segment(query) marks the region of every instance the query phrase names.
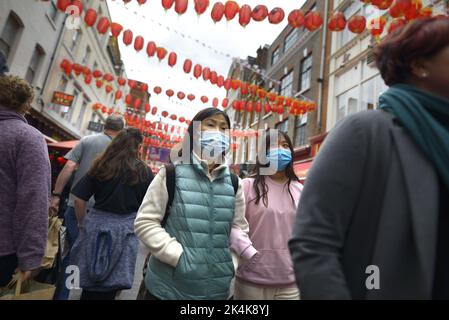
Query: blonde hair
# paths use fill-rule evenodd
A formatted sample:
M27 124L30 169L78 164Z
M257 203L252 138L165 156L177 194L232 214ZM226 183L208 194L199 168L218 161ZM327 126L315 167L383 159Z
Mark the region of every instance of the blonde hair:
M7 108L15 111L24 114L31 108L31 104L34 98L34 92L32 87L24 80L16 76L2 76L0 79L0 104Z

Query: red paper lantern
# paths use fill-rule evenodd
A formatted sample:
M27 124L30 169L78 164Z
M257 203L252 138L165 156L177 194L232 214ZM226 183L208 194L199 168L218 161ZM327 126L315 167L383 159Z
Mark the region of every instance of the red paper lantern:
M138 5L142 5L146 3L148 1L146 0L138 0L136 1L140 4Z
M352 32L357 34L361 34L366 28L366 18L363 16L358 15L351 17L348 21L348 29Z
M136 98L134 101L133 107L137 110L140 109L142 102L140 98Z
M90 85L92 80L92 76L90 75L85 75L84 82L89 85Z
M117 90L115 93L115 100L119 100L121 99L123 94L121 90Z
M156 87L155 86L153 90L158 96L162 91L161 87L157 86Z
M127 96L126 94L125 101L126 105L131 105L132 101L132 97L129 93Z
M341 12L337 12L333 14L329 20L328 27L330 31L339 32L345 29L347 21L343 13Z
M173 5L174 4L174 0L162 0L162 5L165 10L169 10Z
M255 97L257 94L258 87L257 86L253 84L254 85L250 85L249 88L249 89L251 93L251 95Z
M97 19L97 11L91 8L86 11L86 12L84 20L87 26L92 27L95 23Z
M178 92L177 95L178 99L183 100L185 97L186 96L185 93L181 92Z
M154 107L151 112L153 114L151 115L156 115L157 111L157 109L158 108ZM155 123L154 124L155 126Z
M224 10L224 14L226 18L228 21L232 20L236 16L239 11L239 5L234 1L226 1Z
M112 82L114 79L114 77L110 74L108 73L104 75L103 79L108 82Z
M225 6L220 2L216 2L213 7L212 11L211 12L211 16L212 20L216 23L220 21L223 17L225 9Z
M405 19L401 18L396 18L398 19L394 19L390 24L388 28L388 32L389 34L393 32L398 29L400 29L406 25L407 23L407 21Z
M119 78L117 81L120 86L124 86L126 83L126 79L123 78Z
M276 7L270 11L268 18L269 18L269 22L272 24L278 24L284 20L285 14L284 10L282 8Z
M128 84L130 88L135 89L136 89L137 85L137 82L133 80L128 80Z
M102 113L106 113L107 111L107 110L106 106L102 106L101 111Z
M105 88L106 93L108 94L113 91L113 88L109 85L108 84Z
M202 76L204 81L206 81L210 80L211 72L209 67L205 67L202 72Z
M134 45L134 49L138 52L142 50L144 45L144 38L142 36L138 36L135 38Z
M57 4L57 8L61 11L65 12L68 6L71 5L71 0L58 0L56 6Z
M291 11L291 12L288 17L288 22L290 26L294 28L298 28L304 25L305 21L305 15L303 11L298 9Z
M145 113L149 113L151 108L150 104L149 103L145 103L144 109L145 111Z
M210 80L211 84L216 84L218 79L218 76L216 72L214 71L213 70L210 74Z
M124 30L123 37L123 43L127 46L129 46L133 41L133 32L130 30L126 30L125 32Z
M209 5L209 0L194 0L194 8L197 14L200 15L204 13L207 9Z
M110 26L110 22L108 18L104 17L100 18L97 25L97 29L98 33L102 34L106 34L108 31Z
M305 28L309 30L310 31L314 31L321 27L323 23L323 19L318 11L312 11L307 14L305 18L305 22L304 24Z
M99 90L103 85L103 81L99 80L96 80L96 86Z
M202 72L202 66L198 64L196 66L195 64L194 71L194 77L198 79L201 76Z
M222 102L222 106L223 108L227 108L229 103L229 99L228 98L224 98Z
M213 104L213 107L217 108L219 103L219 102L218 98L214 98L213 101L212 106Z
M83 66L80 66L82 65L75 63L77 64L73 64L73 69L75 72L75 73L77 76L80 75L83 70Z
M157 56L160 61L164 59L167 54L167 50L165 48L159 47L157 49Z
M217 86L221 88L222 86L223 88L224 82L224 77L220 75L217 79Z
M175 0L175 11L180 15L184 14L186 12L188 5L188 0Z
M248 83L244 82L242 82L240 86L240 91L242 95L247 95L249 93L248 90Z
M242 27L246 27L250 22L251 20L252 10L250 6L245 4L240 8L239 15L239 23Z
M377 8L381 10L385 10L389 8L391 5L393 1L394 0L372 0L371 3L372 5L377 7Z
M196 96L195 98L195 95L191 94L190 93L187 97L188 100L191 101L195 100Z
M140 88L142 92L148 92L148 86L149 88L148 84L144 83L142 83L141 86L141 88Z
M151 41L149 43L148 41L146 52L147 50L147 55L150 57L154 56L156 52L157 48L155 42Z
M177 121L177 116L174 114L171 115L171 120L175 121L176 119Z
M266 103L264 109L265 109L265 113L267 114L271 112L271 107L269 103Z
M191 72L192 66L192 61L190 59L186 59L184 62L183 69L185 73L189 74Z
M236 79L232 79L231 82L231 87L234 91L239 89L240 85L240 81Z
M95 71L91 74L95 77L93 78L101 78L103 76L103 72L102 72L99 70L93 70Z
M123 27L118 23L112 22L111 25L111 32L113 37L118 38L122 31L123 31Z
M227 78L224 83L224 87L228 92L231 88L231 86L232 80L229 78Z
M166 92L166 95L170 98L174 95L174 91L170 89L169 88Z
M174 67L172 66L176 65L177 61L177 54L175 52L171 52L169 55L168 60L168 64L170 67Z
M258 22L265 20L268 15L268 10L266 6L264 5L257 5L253 10L251 15L252 19Z
M204 96L203 97L202 95L201 100L205 105L209 100L208 97Z

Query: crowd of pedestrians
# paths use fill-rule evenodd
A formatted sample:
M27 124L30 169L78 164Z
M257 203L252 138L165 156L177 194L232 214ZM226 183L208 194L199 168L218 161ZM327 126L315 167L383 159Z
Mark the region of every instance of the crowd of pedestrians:
M127 127L122 116L112 115L106 120L104 133L83 138L76 147L65 156L67 161L51 191L50 165L44 137L27 123L24 116L31 106L34 91L24 80L4 74L8 70L0 65L0 231L0 287L6 286L16 272L26 280L33 277L40 267L47 239L48 211L60 211L62 192L69 187L70 196L63 216L69 239L69 254L63 259L63 268L73 264L79 269L82 300L114 300L118 292L133 287L139 241L151 252L145 263L142 298L148 300L229 300L370 299L449 299L449 259L446 253L449 243L449 18L434 17L415 21L389 35L375 50L378 68L389 89L380 96L380 108L347 116L332 129L316 158L304 187L293 170L293 146L289 136L277 130L266 130L260 138L256 163L243 179L231 173L227 156L231 143L231 124L227 113L215 108L204 109L193 118L182 143L171 156L171 163L161 168L155 177L140 155L143 137L138 129ZM69 290L64 276L59 278L55 299L68 299Z

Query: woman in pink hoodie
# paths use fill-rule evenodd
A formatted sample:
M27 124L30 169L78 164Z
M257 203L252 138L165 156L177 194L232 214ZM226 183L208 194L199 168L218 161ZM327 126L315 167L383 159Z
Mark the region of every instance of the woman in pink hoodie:
M266 149L259 152L254 176L243 180L242 184L245 196L246 207L245 214L250 226L249 238L239 236L237 232L231 232L231 247L246 261L237 269L234 299L239 300L298 300L300 296L295 281L293 265L288 248L288 241L291 235L302 187L293 169L292 155L293 151L293 146L289 137L284 133L274 130L269 130L264 135Z

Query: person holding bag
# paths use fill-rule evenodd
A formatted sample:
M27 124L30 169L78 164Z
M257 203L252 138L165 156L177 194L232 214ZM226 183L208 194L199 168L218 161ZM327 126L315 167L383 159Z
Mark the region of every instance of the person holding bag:
M80 286L84 289L80 300L114 300L118 291L132 288L133 283L138 245L138 240L134 233L133 227L136 213L153 178L152 172L144 162L139 159L139 150L144 138L137 128L127 128L118 134L105 151L94 163L90 170L78 183L71 192L75 195L75 209L80 229L80 234L72 249L71 264L78 266L80 274ZM86 205L92 195L95 200L95 205L86 216Z

